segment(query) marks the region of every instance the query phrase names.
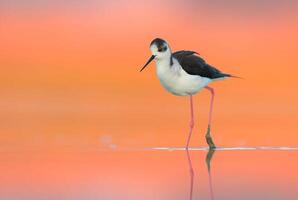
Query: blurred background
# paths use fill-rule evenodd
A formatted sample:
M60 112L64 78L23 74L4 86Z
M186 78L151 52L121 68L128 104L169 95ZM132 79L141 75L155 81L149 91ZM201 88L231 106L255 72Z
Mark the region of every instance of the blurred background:
M15 0L0 0L0 151L71 149L139 148L161 146L181 146L185 144L189 120L189 103L187 97L175 97L165 91L161 86L155 74L154 63L140 74L139 70L150 56L149 45L152 39L159 37L166 39L174 50L188 49L196 51L211 64L225 72L240 76L244 79L231 79L212 84L216 91L212 133L217 146L294 146L298 144L297 126L298 120L298 82L297 78L298 68L298 5L297 1L266 0L238 1L234 0L192 1L172 0L128 1L120 0L102 1L88 0L84 1L32 0L27 1ZM204 135L206 130L210 96L208 92L204 91L195 96L195 114L196 124L191 146L200 146L205 145Z

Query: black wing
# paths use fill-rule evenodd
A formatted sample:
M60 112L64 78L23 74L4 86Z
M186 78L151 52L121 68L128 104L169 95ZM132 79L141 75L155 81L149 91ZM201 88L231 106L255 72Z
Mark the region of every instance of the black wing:
M202 77L206 77L212 79L220 78L225 77L229 77L232 75L223 73L214 67L206 63L205 60L200 57L195 55L197 53L193 51L189 51L181 50L183 51L178 51L173 53L172 55L179 63L186 72L191 75L198 75Z

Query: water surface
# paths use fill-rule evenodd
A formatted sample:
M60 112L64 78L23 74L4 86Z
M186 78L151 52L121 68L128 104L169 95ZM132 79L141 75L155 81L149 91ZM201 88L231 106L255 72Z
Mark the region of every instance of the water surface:
M0 199L7 200L38 200L48 199L83 200L89 199L110 200L137 200L141 199L174 200L191 199L248 200L262 200L266 199L275 200L296 200L298 195L298 150L289 148L260 150L261 149L221 149L217 151L208 151L203 148L192 149L188 152L182 149L155 148L155 149L124 150L76 151L43 152L39 151L0 153L0 175L1 179L0 188Z

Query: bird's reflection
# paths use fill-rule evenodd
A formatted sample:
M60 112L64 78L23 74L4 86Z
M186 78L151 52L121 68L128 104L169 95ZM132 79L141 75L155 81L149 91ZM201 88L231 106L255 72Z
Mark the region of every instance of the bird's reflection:
M188 162L189 167L190 181L190 188L189 199L192 200L193 194L193 188L194 176L194 172L192 164L192 162L189 151L187 148L186 151Z
M214 200L214 195L213 188L212 179L211 164L213 156L215 152L215 150L213 149L209 149L209 150L206 156L206 159L205 159L208 171L209 184L210 192L211 200Z
M209 183L210 192L211 200L213 200L215 199L214 196L212 180L211 165L213 156L215 152L215 150L210 148L206 156L206 159L205 159L208 171L208 175ZM193 193L194 175L194 171L192 163L192 161L189 150L187 149L186 148L186 153L188 162L189 170L190 180L190 184L189 199L192 200L193 200Z

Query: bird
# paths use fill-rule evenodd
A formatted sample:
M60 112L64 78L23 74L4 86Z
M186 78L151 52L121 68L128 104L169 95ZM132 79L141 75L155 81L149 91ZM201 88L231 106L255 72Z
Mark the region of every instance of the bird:
M211 124L215 91L209 84L215 81L222 80L231 77L239 77L226 73L222 72L213 66L207 63L197 52L189 50L183 50L172 52L169 44L166 40L159 38L154 38L150 44L151 56L145 64L140 70L141 73L154 59L156 66L156 70L157 76L162 86L169 92L177 96L189 96L190 102L190 127L185 148L187 150L189 149L189 145L193 130L194 124L193 96L204 88L208 90L211 95L207 130L205 138L210 150L216 148L211 135Z

